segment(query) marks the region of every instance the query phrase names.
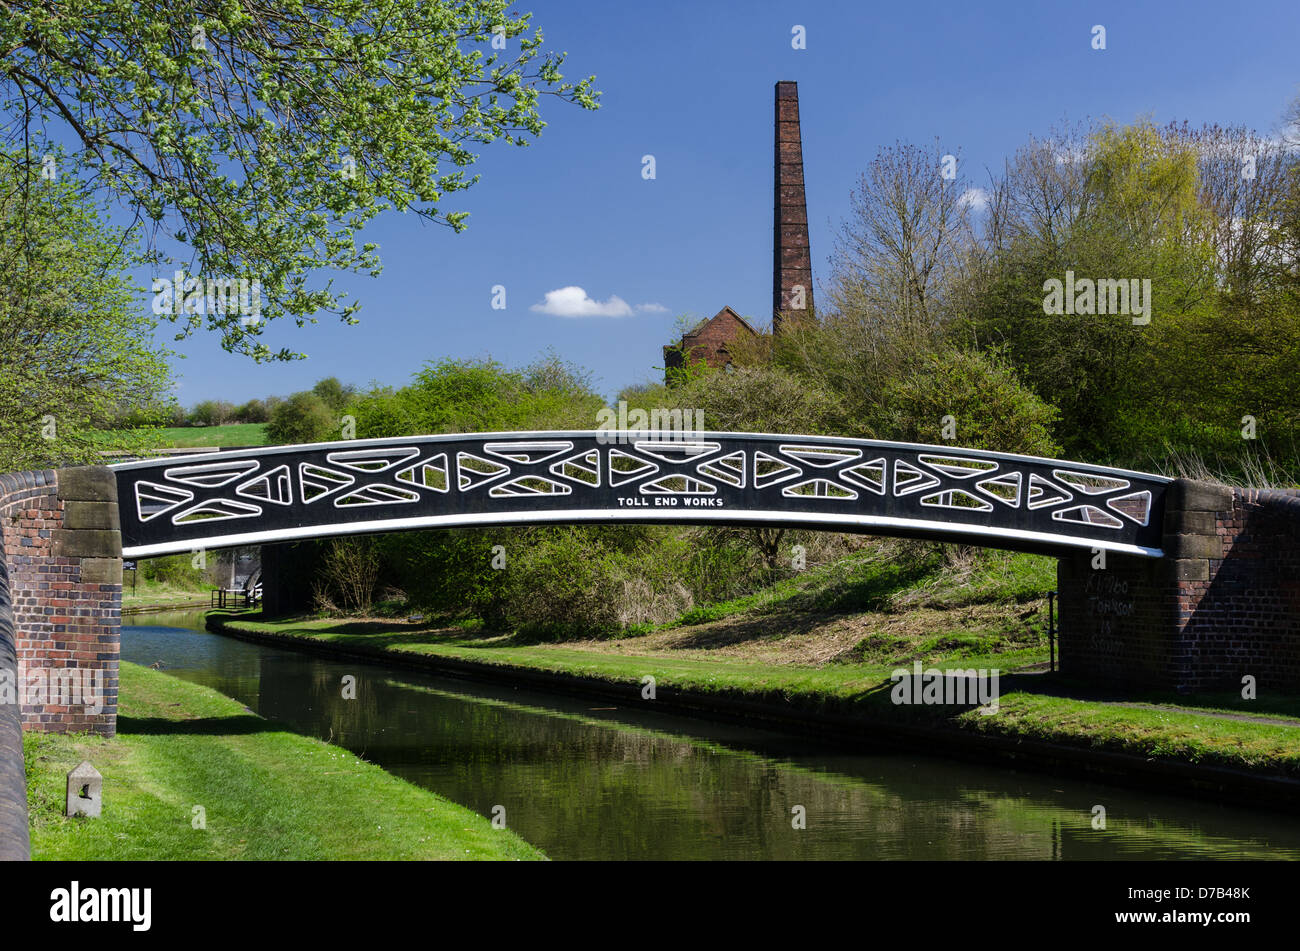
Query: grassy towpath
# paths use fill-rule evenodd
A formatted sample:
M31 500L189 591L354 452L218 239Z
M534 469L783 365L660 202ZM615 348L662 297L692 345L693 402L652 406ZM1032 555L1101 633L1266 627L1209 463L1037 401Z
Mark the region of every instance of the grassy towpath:
M129 663L121 664L118 734L115 738L29 733L24 736L33 858L58 860L265 859L540 859L544 855L508 829L493 829L486 818L400 779L338 747L284 731L216 691ZM104 808L99 819L63 817L66 773L85 759L104 776Z

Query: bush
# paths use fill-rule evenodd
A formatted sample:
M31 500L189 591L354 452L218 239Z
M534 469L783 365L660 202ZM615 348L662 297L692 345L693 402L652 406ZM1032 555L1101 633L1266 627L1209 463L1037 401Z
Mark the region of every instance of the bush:
M198 589L204 586L207 581L204 570L194 567L190 554L179 554L138 560L137 565L138 579L177 587Z
M326 544L319 577L316 583L315 599L318 606L337 605L345 611L358 614L369 613L379 578L381 561L379 551L373 539L368 537L348 536L332 539Z
M270 412L265 401L258 399L251 399L234 411L234 420L241 423L263 423L268 422Z
M335 377L327 377L317 382L311 391L323 401L336 415L340 415L349 401L356 396L356 388L350 384L344 385Z
M274 444L297 444L324 441L334 434L338 426L338 418L321 398L312 392L300 392L294 394L271 411L266 433L268 440Z
M190 426L208 426L223 425L232 421L234 414L234 408L229 402L217 400L206 400L198 403L194 406L189 415L187 421Z
M680 409L687 413L702 412L703 428L712 431L757 432L816 434L831 432L831 421L838 413L838 403L834 397L784 369L770 365L737 367L727 370L713 370L673 386L640 386L624 390L620 397L628 401L629 409Z
M935 444L943 441L944 418L950 416L955 420L956 446L1051 457L1060 452L1050 430L1058 415L1056 409L1021 384L1014 371L995 354L953 350L922 356L908 373L886 385L882 402L876 409L872 425L876 438Z

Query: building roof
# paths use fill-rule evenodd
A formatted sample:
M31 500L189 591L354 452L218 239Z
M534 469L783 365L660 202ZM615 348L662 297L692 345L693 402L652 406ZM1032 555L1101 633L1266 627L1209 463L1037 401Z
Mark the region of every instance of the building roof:
M758 331L728 305L723 307L719 312L712 317L701 320L683 335L683 339L687 337L697 336L705 326L718 320L726 315L728 315L738 322L752 334L757 335Z

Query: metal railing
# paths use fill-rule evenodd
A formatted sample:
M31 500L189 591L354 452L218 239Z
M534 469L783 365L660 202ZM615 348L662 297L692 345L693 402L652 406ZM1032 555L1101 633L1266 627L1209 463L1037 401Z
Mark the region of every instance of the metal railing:
M261 593L259 588L251 590L240 588L218 588L211 591L211 608L248 609L254 607L261 602Z

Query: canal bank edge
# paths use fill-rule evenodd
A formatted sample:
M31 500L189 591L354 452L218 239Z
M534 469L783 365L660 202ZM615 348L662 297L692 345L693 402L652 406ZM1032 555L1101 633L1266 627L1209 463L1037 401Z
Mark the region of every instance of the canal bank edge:
M1043 740L994 735L956 727L939 727L815 709L790 698L768 699L734 691L724 694L658 684L653 702L655 710L794 733L855 747L889 746L914 752L934 753L988 765L994 763L1216 801L1300 812L1300 779L1258 771L1184 761L1153 759L1129 753L1095 749ZM208 612L204 617L207 630L240 639L333 658L345 658L455 677L572 694L644 708L641 684L508 664L478 662L444 656L358 645L342 646L303 635L251 630L241 626L237 617Z

